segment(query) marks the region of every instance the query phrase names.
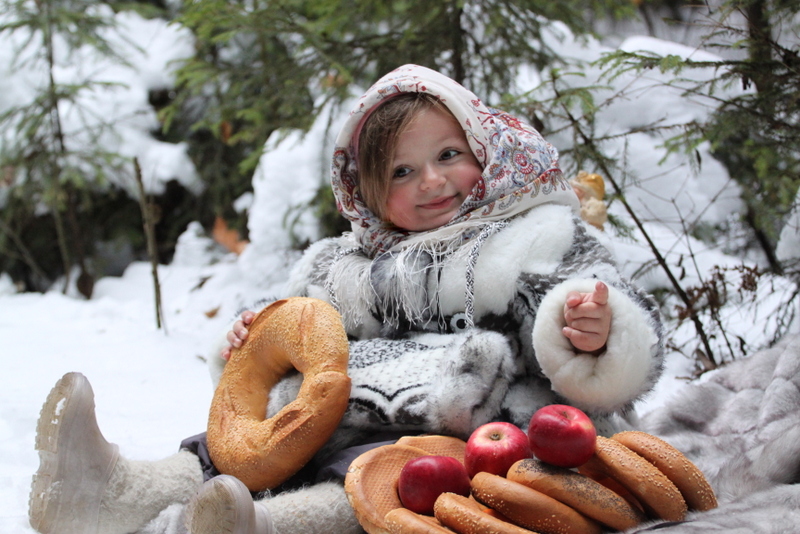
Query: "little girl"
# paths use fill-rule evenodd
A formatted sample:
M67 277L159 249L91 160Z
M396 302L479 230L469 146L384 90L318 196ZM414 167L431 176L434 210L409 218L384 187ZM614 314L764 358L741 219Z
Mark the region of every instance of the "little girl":
M332 169L332 185L340 212L352 222L352 232L311 245L291 275L287 294L325 299L339 309L351 340L349 370L352 386L349 408L333 437L318 454L315 465L347 467L347 451L361 451L381 435L430 432L467 438L480 424L502 419L526 428L533 411L548 403L569 403L585 410L603 435L621 429L635 401L652 388L662 369L661 325L654 301L622 279L609 253L577 216L578 200L558 168L556 151L532 128L509 115L485 106L476 96L447 77L423 67L407 65L384 76L359 100L337 140ZM66 430L67 422L96 430L90 388L80 376L68 375L55 387L43 409L36 443L59 443L56 451L41 446L42 461L31 495L31 523L41 532L78 533L173 532L182 515L191 533L251 533L360 532L339 481L325 481L253 502L247 489L231 476L203 477L213 471L200 440L186 441L187 449L160 462L132 462L120 457L97 429L90 444ZM216 380L231 349L244 343L253 312L247 312L232 326L222 358L210 358ZM293 399L303 377L288 376L271 392L268 416ZM70 471L67 457L87 456ZM94 458L99 476L84 476Z

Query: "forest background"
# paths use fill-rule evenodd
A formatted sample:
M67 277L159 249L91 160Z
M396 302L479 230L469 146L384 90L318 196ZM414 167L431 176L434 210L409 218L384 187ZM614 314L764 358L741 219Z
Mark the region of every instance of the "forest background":
M328 187L332 140L355 98L384 72L408 62L429 66L461 81L491 105L513 112L536 125L558 150L567 178L584 171L604 176L609 220L599 234L615 252L623 273L658 298L667 329L666 369L654 391L635 406L641 414L656 409L689 382L712 376L715 368L799 331L800 211L797 206L800 111L800 3L795 0L713 0L695 5L677 0L490 0L429 2L360 0L192 1L0 0L0 355L0 533L32 534L26 513L32 475L40 462L34 446L38 414L49 389L66 371L84 372L94 388L98 421L105 437L131 459L153 460L173 453L182 439L204 429L212 390L206 366L219 335L242 308L283 291L289 269L309 242L344 231Z
M569 177L585 170L605 177L610 218L605 231L621 244L634 243L648 251L648 258L626 272L658 297L673 334L670 347L695 361L695 376L774 342L796 324L798 292L797 194L800 172L800 4L793 0L713 0L697 5L679 0L504 0L423 2L363 0L155 0L136 2L65 0L3 0L0 33L10 45L3 53L7 73L27 71L29 80L6 81L0 108L0 274L10 292L60 291L91 299L96 280L121 275L133 261L172 262L179 238L188 231L209 235L238 254L254 232L253 179L264 152L321 122L332 126L354 96L393 67L412 62L442 71L484 97L487 103L527 118L560 150L562 166ZM313 194L278 208L288 258L315 239L348 230L335 208L323 167L315 177ZM181 37L159 54L160 67L132 61L136 45L120 31L128 15L165 22ZM98 103L128 87L111 73L116 69L136 69L151 109L107 114ZM687 46L684 53L660 52L655 38L640 50L616 46L636 33ZM658 105L668 92L693 103L702 113L671 113ZM138 122L139 133L160 143L143 151L123 129ZM725 175L715 193L698 195L696 182ZM644 146L661 154L656 166L636 158ZM660 111L628 118L623 102L634 115L644 100ZM667 176L676 191L664 192L656 179ZM159 306L157 271L154 267L154 289Z

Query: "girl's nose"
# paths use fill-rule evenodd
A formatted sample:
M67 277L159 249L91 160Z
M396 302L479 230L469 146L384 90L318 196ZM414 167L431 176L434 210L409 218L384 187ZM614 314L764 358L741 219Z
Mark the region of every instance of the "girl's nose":
M440 186L446 179L442 172L434 166L430 165L426 165L421 174L421 179L420 188L423 190L428 190Z

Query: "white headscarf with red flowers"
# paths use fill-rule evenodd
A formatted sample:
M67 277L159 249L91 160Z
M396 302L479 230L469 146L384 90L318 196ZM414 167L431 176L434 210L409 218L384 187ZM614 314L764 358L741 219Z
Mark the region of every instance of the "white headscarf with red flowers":
M382 77L358 101L337 138L332 167L332 185L338 209L351 223L355 239L369 257L391 250L401 250L415 246L442 253L476 236L482 225L506 219L540 204L551 202L573 206L577 210L579 205L577 197L559 169L557 152L535 129L506 113L485 106L478 97L453 80L435 71L417 65L405 65ZM438 97L462 126L469 145L483 170L482 177L450 222L437 229L420 232L411 232L399 229L375 216L363 201L357 185L357 140L364 120L380 103L396 94L407 92L425 92Z

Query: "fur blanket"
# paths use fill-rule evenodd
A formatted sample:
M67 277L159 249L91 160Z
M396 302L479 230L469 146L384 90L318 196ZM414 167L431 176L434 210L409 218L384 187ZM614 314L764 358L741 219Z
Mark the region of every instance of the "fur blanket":
M671 534L719 532L734 533L793 533L800 530L800 455L800 334L788 337L776 346L735 362L717 371L701 382L689 385L663 407L647 415L641 422L642 429L665 439L685 453L706 475L717 493L720 506L708 512L691 514L684 523L655 524L635 529L629 532L663 531Z

